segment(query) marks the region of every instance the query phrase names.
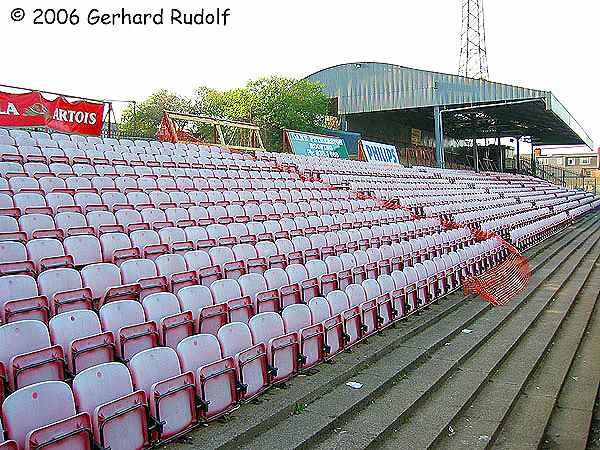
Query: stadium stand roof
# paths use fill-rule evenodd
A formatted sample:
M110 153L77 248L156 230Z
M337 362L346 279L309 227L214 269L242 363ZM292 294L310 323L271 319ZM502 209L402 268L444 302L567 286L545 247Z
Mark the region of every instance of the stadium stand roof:
M594 142L557 98L549 91L536 90L494 82L376 62L359 62L333 66L308 75L307 80L323 83L330 98L337 98L338 115L343 119L357 124L366 119L378 120L387 126L397 123L428 131L435 132L435 114L443 118L443 136L460 139L508 137L530 137L533 145L586 145L592 149Z

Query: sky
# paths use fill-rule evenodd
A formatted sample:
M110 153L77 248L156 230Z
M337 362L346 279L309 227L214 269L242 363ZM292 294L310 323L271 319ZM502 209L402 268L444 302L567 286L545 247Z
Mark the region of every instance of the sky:
M454 74L458 70L462 0L371 0L304 0L300 1L246 0L147 0L143 1L123 0L3 0L0 4L0 35L3 41L0 59L0 83L100 99L142 100L154 91L162 88L190 96L199 85L222 89L243 86L249 79L276 74L299 78L335 64L362 61L383 62ZM519 0L484 0L490 80L532 88L552 91L591 136L596 146L600 145L600 91L596 82L600 69L598 24L600 2L588 0ZM164 9L164 25L88 24L88 15L93 9L109 14L120 12L123 6L129 13L156 13ZM214 13L217 8L231 10L226 25L186 25L170 24L172 8L191 13ZM33 24L36 8L76 8L79 24ZM23 7L25 18L18 22L11 21L11 10Z

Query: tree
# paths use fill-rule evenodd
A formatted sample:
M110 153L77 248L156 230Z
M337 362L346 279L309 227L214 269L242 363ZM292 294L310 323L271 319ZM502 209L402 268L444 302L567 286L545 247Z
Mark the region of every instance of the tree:
M248 83L248 87L254 98L253 120L263 128L268 148L275 147L281 147L281 130L285 128L306 131L321 131L325 124L329 101L327 96L324 92L321 85L304 80L297 80L279 77L271 77L261 79Z
M134 114L134 108L131 104L123 111L121 119L120 129L123 134L130 136L137 136L154 137L163 114L164 110L170 110L180 112L193 112L193 101L166 90L159 90L142 102L136 105Z
M196 92L196 99L194 108L198 113L230 119L251 121L262 127L265 146L270 149L277 149L282 147L282 129L286 128L307 131L321 131L324 125L328 107L328 97L323 91L321 85L304 80L297 80L274 76L248 82L245 88L240 88L224 91L219 91L205 87L199 88Z
M121 130L126 134L135 135L154 136L164 110L206 115L229 119L250 121L255 123L261 127L264 144L269 149L282 149L282 129L286 128L317 133L324 128L328 107L328 98L321 85L304 80L298 80L276 76L249 81L245 87L222 91L203 86L197 89L193 101L164 90L158 91L137 106L135 118L132 105L126 109L122 116ZM191 128L192 132L203 139L210 135L210 130L196 126Z

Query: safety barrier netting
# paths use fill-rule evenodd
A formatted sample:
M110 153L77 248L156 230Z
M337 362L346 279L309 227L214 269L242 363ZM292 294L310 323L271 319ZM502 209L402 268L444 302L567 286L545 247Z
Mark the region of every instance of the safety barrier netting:
M466 294L475 294L494 306L501 306L507 304L527 287L531 274L528 260L513 246L496 233L484 231L476 228L468 227L472 235L478 242L494 238L500 242L507 254L506 258L496 266L480 274L469 274L463 280L463 289ZM412 220L428 218L414 212L411 208L402 205L394 200L382 200L363 193L358 193L356 199L372 199L380 206L387 209L402 209L409 213ZM447 220L440 220L443 229L448 230L465 227L462 224Z
M468 227L475 240L479 242L495 237L501 244L506 256L501 262L480 274L469 274L463 278L462 284L465 294L475 294L492 305L497 306L505 305L527 288L531 275L529 261L512 245L495 232L484 231L473 227ZM403 209L410 215L411 220L425 219L426 217L415 212L410 208L401 204L395 200L382 200L363 192L355 192L355 199L374 200L380 207L388 209ZM305 174L294 165L277 163L276 169L296 174L303 181L318 181L327 185L334 191L337 187L325 182L318 177ZM464 225L450 220L440 219L443 230L448 230L465 227Z

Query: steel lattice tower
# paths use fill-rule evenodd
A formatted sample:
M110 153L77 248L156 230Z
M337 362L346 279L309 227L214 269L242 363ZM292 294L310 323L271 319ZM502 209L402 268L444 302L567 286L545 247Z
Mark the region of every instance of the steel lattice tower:
M461 46L459 64L459 75L480 79L488 79L489 75L486 46L485 24L483 4L483 0L462 0L462 17Z

